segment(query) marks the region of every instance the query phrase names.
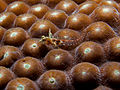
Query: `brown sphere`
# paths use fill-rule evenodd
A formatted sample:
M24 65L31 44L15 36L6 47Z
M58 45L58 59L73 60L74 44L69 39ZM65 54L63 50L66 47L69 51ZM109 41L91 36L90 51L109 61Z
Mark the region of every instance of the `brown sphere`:
M30 56L38 58L43 57L45 56L48 51L48 48L44 45L41 43L40 43L39 39L31 38L33 39L29 39L25 41L21 48L21 50L25 56Z
M0 26L0 41L1 41L6 30L6 29Z
M101 43L103 43L107 41L109 39L117 36L117 35L113 29L106 23L101 21L97 22L96 22L89 25L83 32L83 34L85 38L85 40L89 41L93 41Z
M66 21L66 28L72 29L77 31L81 31L90 24L92 23L92 19L88 16L84 14L80 13L80 15L78 12L77 14L73 14L68 17Z
M58 43L58 47L66 50L73 50L75 48L77 48L75 47L79 45L80 44L76 43L76 40L79 40L77 42L81 43L82 41L83 43L83 38L80 33L74 30L70 29L66 29L68 28L57 31L54 35L54 38L57 38L58 40L59 42L59 40L63 42L63 44L59 45ZM68 45L72 42L74 44L71 44L71 46ZM65 41L65 46L64 44Z
M118 11L116 11L118 10L111 6L100 6L96 8L90 15L91 18L95 21L102 21L107 23L112 27L117 29L119 27L120 21L120 15Z
M80 63L76 65L72 68L71 73L73 81L73 84L77 90L78 90L82 89L82 90L87 90L87 88L90 88L88 90L91 90L96 87L99 83L100 76L100 72L99 68L95 65L87 62L82 62L84 63ZM83 89L81 88L85 88Z
M87 41L89 42L84 42L77 47L75 51L75 55L77 60L79 61L77 62L86 62L99 63L103 61L104 61L105 56L104 53L105 55L103 47L99 44L91 41ZM95 53L98 52L100 53Z
M7 45L19 46L23 44L25 40L27 40L29 37L28 33L23 29L18 27L19 28L11 28L6 31L3 38L3 42L6 46Z
M22 57L22 55L21 51L17 48L13 46L4 46L0 47L0 66L10 67L15 61Z
M110 88L102 85L100 86L99 86L93 90L114 90Z
M120 37L115 37L111 39L110 39L106 42L104 46L107 57L108 60L117 61L119 61L120 59Z
M71 29L69 29L65 28L67 29L62 29L56 32L54 35L55 38L66 40L66 39L69 40L75 40L81 37L80 33Z
M36 16L40 19L44 16L47 11L51 9L46 5L42 4L39 4L35 5L31 6L31 7L28 12L35 15Z
M119 87L120 88L119 84L120 82L120 63L118 62L106 62L108 63L104 63L100 68L102 76L102 80L103 84L104 84L110 87L115 87L113 88L117 87L116 88ZM117 90L119 90L118 88ZM117 89L115 89L115 90L116 90Z
M53 69L66 70L70 69L72 66L76 64L76 62L73 57L68 51L60 49L54 49L50 51L49 51L45 57L43 62L44 62L46 67L48 68L46 69Z
M86 1L87 0L72 0L74 1L78 4L80 4Z
M38 87L36 83L31 80L27 78L17 78L15 79L10 81L7 85L5 89L6 90L40 90Z
M26 30L28 30L31 26L33 24L33 22L34 24L37 19L38 18L34 15L30 14L21 14L23 15L19 15L16 19L14 25L16 27L20 27Z
M18 15L22 14L27 13L27 12L29 8L29 6L25 3L21 1L16 1L8 5L8 7L6 9L7 12L12 12L16 14L17 15Z
M12 81L10 80L14 79L15 75L11 72L12 71L4 67L0 66L0 89L5 88L5 87L9 81Z
M39 20L33 24L29 30L29 32L31 36L32 37L37 38L41 38L41 36L48 36L49 35L49 31L50 29L52 34L53 34L59 30L53 23L47 20Z
M58 70L50 70L48 71L47 71L43 74L41 76L38 80L38 85L40 86L41 90L68 90L66 89L70 90L72 89L68 89L70 84L70 79L66 73L62 71Z
M1 0L0 1L0 13L4 11L6 9L7 5L5 1Z
M23 0L24 2L32 6L33 5L38 4L42 2L42 0Z
M65 11L68 15L72 14L78 6L74 1L70 0L65 0L63 1L62 1L56 5L55 9L61 10Z
M4 27L4 28L8 29L12 27L15 19L16 19L16 15L14 13L10 12L2 12L4 13L0 13L0 26Z
M42 74L44 71L44 67L42 63L37 59L32 57L24 57L24 58L17 60L12 67L12 71L19 77L25 77L29 78L33 80L36 80L41 74L42 76Z
M4 1L8 4L9 4L16 1L24 1L22 0L2 0Z
M93 1L99 4L102 0L86 0L89 1Z
M76 12L79 13L83 13L88 15L92 13L95 8L99 6L98 5L96 2L90 1L85 1L87 2L81 3L78 7L78 8Z
M120 7L118 3L116 1L112 0L103 0L102 2L101 0L100 6L106 5L115 7L120 13Z
M45 4L51 8L53 8L61 1L63 0L42 0L42 3Z
M44 16L43 19L49 20L50 21L60 28L64 28L65 20L66 20L68 16L67 15L64 11L60 10L51 9L53 10L49 10Z

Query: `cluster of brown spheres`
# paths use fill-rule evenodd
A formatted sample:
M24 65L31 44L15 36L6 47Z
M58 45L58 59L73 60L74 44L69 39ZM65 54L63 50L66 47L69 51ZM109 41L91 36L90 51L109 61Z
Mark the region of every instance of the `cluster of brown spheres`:
M120 90L120 0L0 0L0 90Z

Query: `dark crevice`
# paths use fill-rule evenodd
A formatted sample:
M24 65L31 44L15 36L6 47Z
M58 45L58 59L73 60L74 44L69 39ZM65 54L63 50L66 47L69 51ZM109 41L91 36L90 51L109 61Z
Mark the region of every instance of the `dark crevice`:
M0 58L0 60L4 59L4 55L3 54Z

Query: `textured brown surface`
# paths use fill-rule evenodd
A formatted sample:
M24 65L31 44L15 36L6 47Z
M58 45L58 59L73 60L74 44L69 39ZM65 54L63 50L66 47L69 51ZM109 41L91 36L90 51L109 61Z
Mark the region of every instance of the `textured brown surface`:
M0 0L0 90L120 90L120 28L120 0Z

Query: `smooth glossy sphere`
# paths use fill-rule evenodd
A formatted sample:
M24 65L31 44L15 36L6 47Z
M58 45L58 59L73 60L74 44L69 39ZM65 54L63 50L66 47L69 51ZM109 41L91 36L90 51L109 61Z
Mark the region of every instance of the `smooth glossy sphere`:
M42 0L23 0L24 2L32 6L33 5L38 4L42 2Z
M45 57L43 62L44 62L46 67L48 68L46 69L53 69L66 70L70 69L72 66L76 64L76 62L73 57L68 51L60 49L54 49L50 51L49 51Z
M93 1L99 4L102 0L86 0L89 1Z
M88 89L91 90L96 87L99 83L98 84L100 77L100 72L99 68L95 65L87 62L82 62L84 63L80 63L76 65L72 68L71 73L73 81L73 85L78 89L76 90L80 90L82 88L86 90L86 88L90 88Z
M42 3L45 4L51 8L53 8L61 1L63 0L42 0Z
M37 59L32 57L24 57L24 58L17 60L12 67L12 71L19 77L25 77L29 78L33 80L36 80L44 71L44 67L42 63Z
M23 44L25 40L27 40L29 37L28 33L23 29L18 27L19 28L12 28L7 30L4 35L3 39L3 43L6 45L8 45L19 46Z
M70 80L70 79L66 73L62 71L58 70L49 70L47 71L43 74L41 76L38 80L38 85L40 86L41 90L67 90L69 88Z
M63 1L62 1L56 5L55 9L61 10L65 11L68 15L72 14L78 6L74 1L70 0L65 0Z
M105 63L101 66L100 71L101 69L102 79L103 84L107 85L111 87L119 87L120 79L120 63L118 62L109 62Z
M4 1L8 4L9 4L16 1L24 1L22 0L2 0Z
M14 14L18 15L22 14L27 13L27 12L29 8L29 6L25 3L21 1L16 1L8 5L8 7L6 9L7 12L13 12Z
M0 41L1 41L6 30L6 29L0 26Z
M75 48L79 45L79 43L83 42L84 37L82 37L81 33L80 33L77 31L70 29L69 29L65 28L67 29L62 29L55 33L54 36L54 37L63 42L64 43L58 44L58 47L66 50L70 50L69 51L74 49Z
M10 67L15 61L22 57L22 55L21 51L17 48L13 46L4 46L0 47L0 66Z
M27 78L17 78L15 79L10 81L7 85L5 89L6 90L39 90L39 89L36 83L31 80Z
M51 9L53 10L49 10L44 16L43 19L49 20L50 21L60 28L64 28L65 20L66 20L68 16L67 15L64 11L60 10Z
M5 87L9 81L12 81L10 80L14 79L15 75L11 72L12 71L4 67L0 66L0 87L1 89L5 88Z
M90 1L85 1L87 2L82 3L79 5L77 10L76 13L83 13L88 15L92 13L95 8L99 6L98 5L96 2Z
M97 22L91 24L83 31L84 33L85 40L89 41L93 41L101 43L103 43L107 41L109 39L117 36L117 35L113 29L106 23L101 21Z
M41 43L40 43L39 39L31 38L33 39L29 39L25 41L21 48L21 50L25 56L30 56L38 58L43 57L45 56L48 51L48 48L44 45Z
M66 28L72 29L77 31L81 31L90 24L92 23L92 19L88 16L84 14L80 13L81 14L78 13L76 14L71 15L67 18L66 23Z
M111 61L115 60L113 61L119 61L120 57L120 37L115 37L111 39L110 39L106 42L104 46L107 57L108 60L113 60Z
M51 9L46 5L42 4L39 4L35 5L31 6L31 7L28 12L35 15L36 16L40 19L44 16L47 11Z
M39 20L33 24L29 30L31 37L37 38L41 38L41 36L44 36L42 35L46 36L50 35L49 34L50 29L52 34L53 34L59 30L58 27L57 27L51 22L47 20Z
M113 90L113 89L102 85L100 86L99 86L93 90Z
M77 47L75 53L76 59L80 62L86 62L99 63L103 61L104 61L104 55L105 57L104 53L104 49L103 48L100 44L90 41L86 42L84 42ZM98 52L100 53L95 53Z
M4 27L4 28L8 29L12 27L15 19L16 19L16 15L14 13L10 12L2 12L4 13L0 13L0 26Z
M33 24L33 22L34 24L37 19L37 17L35 15L31 14L22 14L18 16L15 21L14 26L16 27L20 27L26 30L28 30L31 26Z
M65 39L70 40L75 40L81 37L80 33L74 30L70 29L65 28L67 29L62 29L58 31L54 34L54 37L62 40L67 40Z
M96 8L90 15L91 18L95 21L102 21L108 23L111 27L115 28L119 28L118 27L120 23L120 15L118 11L116 11L118 10L111 6L100 6Z
M5 1L1 0L0 1L0 13L4 11L6 9L7 5Z
M120 13L120 6L119 5L116 1L112 0L103 0L102 2L101 0L100 6L102 6L106 5L115 7Z

